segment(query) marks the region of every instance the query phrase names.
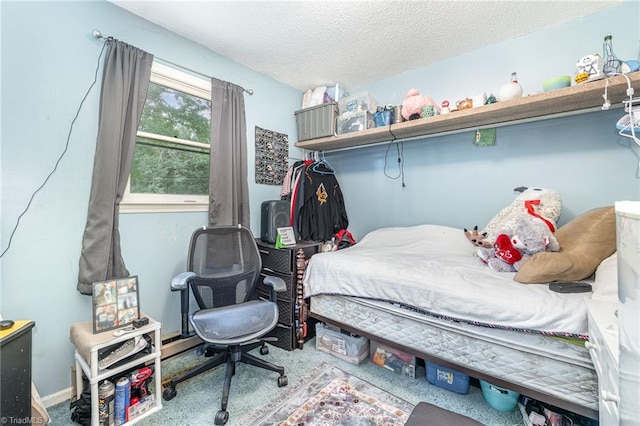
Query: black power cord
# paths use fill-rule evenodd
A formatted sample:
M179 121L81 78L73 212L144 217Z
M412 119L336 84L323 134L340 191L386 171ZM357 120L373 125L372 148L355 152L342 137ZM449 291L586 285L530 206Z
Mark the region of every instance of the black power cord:
M9 238L7 247L4 249L0 255L0 259L6 254L11 246L11 242L18 227L21 219L26 213L30 207L35 196L47 183L57 169L60 162L68 150L71 136L74 124L78 117L82 107L90 92L97 81L98 72L100 67L100 61L108 40L105 40L97 60L97 64L93 81L81 101L77 111L71 123L69 131L64 149L58 158L53 168L42 183L32 194L25 208L19 216Z
M384 173L386 177L394 180L400 178L401 178L402 186L404 189L406 186L404 179L404 171L403 167L404 163L403 154L403 142L396 142L396 137L391 129L391 125L389 125L389 131L394 138L388 143L385 155L384 169ZM397 176L392 176L387 173L387 161L389 150L391 146L395 142L397 154L398 172Z

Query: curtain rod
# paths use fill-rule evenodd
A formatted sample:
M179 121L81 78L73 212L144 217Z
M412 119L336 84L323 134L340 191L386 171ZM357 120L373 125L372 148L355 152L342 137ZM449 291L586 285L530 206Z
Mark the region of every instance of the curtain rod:
M173 66L186 70L190 72L206 78L211 79L212 77L202 73L167 60L160 58L156 58L159 60ZM103 39L114 38L110 36L105 36L101 31L93 29L92 34L95 38ZM254 94L254 89L248 89L242 88L244 92L250 95Z

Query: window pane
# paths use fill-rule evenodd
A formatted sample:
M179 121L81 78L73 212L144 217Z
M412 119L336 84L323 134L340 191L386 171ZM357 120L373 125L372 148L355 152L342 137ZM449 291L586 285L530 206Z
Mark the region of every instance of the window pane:
M211 102L207 100L156 84L149 83L147 98L138 130L197 142L210 143Z
M130 193L172 194L207 195L209 186L209 150L205 149L143 138L137 138L130 179Z

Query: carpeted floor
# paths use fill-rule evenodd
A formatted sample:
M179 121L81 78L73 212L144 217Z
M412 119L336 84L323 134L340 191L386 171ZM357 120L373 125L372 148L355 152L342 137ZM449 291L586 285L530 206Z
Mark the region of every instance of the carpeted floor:
M288 395L288 388L294 387L313 370L324 363L328 363L369 383L413 405L424 401L475 419L486 425L495 426L522 425L522 418L518 411L505 413L495 410L486 403L479 388L472 386L468 394L462 395L429 384L425 378L424 370L419 367L415 380L394 373L367 361L359 365L350 364L324 352L315 350L315 339L306 343L303 350L287 351L270 346L270 353L263 358L285 367L289 385L282 388L277 387L277 374L239 363L232 382L228 409L230 416L227 425L237 426L266 406ZM176 386L177 396L170 401L163 401L162 410L136 423L144 426L213 425L215 414L219 410L224 374L224 365ZM193 350L162 362L162 379L171 377L191 366L199 364L202 360ZM69 401L47 408L53 426L71 426L77 424L70 420ZM259 356L257 349L252 352Z

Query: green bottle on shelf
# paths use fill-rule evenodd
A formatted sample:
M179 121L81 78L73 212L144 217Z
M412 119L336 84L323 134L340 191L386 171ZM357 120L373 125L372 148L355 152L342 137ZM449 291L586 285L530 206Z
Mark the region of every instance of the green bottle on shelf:
M604 37L603 48L603 74L608 76L613 75L620 73L620 69L622 62L620 59L618 59L613 50L612 43L612 34L608 34Z

